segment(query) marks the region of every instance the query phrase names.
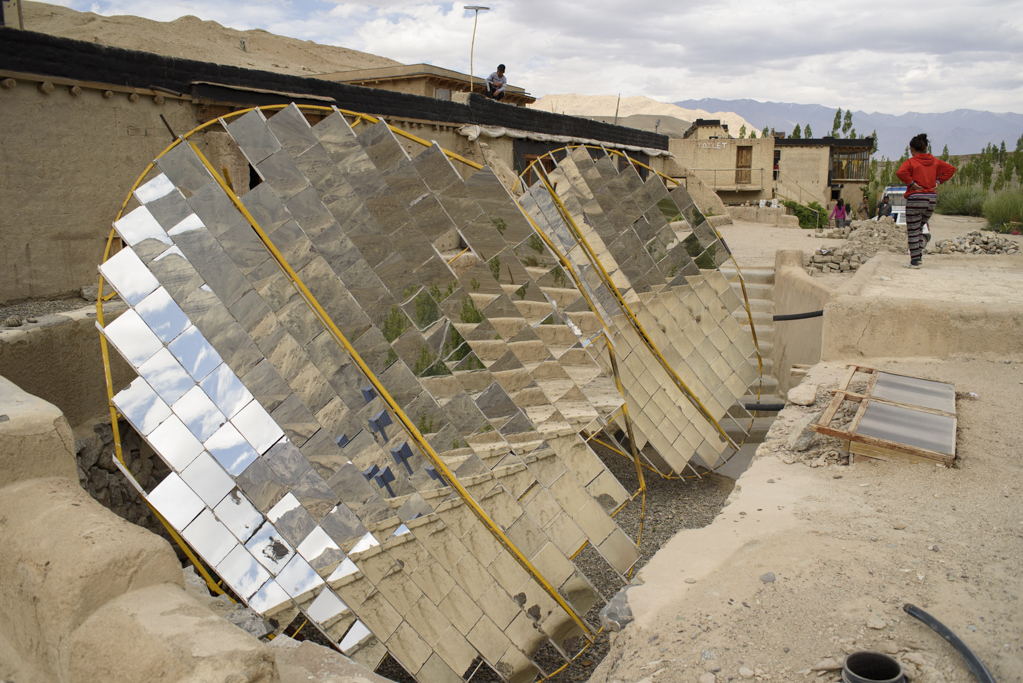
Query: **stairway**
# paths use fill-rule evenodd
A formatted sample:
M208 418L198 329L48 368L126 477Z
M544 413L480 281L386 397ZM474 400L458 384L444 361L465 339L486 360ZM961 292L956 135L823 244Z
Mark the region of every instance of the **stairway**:
M748 268L742 270L763 365L763 378L759 386L760 394L758 399L758 382L752 385L748 394L739 399L741 403L780 403L785 400L777 395L778 382L773 373L772 353L774 332L773 318L774 312L774 268ZM750 441L762 441L777 413L757 413L749 436ZM742 299L742 288L735 270L723 266L720 271L729 279L736 294ZM741 307L731 314L739 323L748 326L749 322L745 307ZM743 413L736 406L728 412L734 416ZM759 368L755 354L749 361L754 368ZM730 436L742 438L742 434L732 434L733 429L725 427Z

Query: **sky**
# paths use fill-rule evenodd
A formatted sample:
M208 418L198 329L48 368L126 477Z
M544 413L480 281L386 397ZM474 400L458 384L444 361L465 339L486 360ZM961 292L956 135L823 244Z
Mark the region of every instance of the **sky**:
M489 2L490 11L479 12L473 55L473 73L484 77L503 61L510 82L538 97L548 94L641 95L667 102L708 97L812 104L894 114L972 109L1023 114L1023 0L931 1L904 3L876 0L851 0L843 4L806 0L717 1L510 0ZM78 10L106 14L132 14L166 22L190 14L238 29L262 28L278 34L351 48L409 63L427 63L468 73L474 14L461 4L400 0L342 2L312 0L48 0Z

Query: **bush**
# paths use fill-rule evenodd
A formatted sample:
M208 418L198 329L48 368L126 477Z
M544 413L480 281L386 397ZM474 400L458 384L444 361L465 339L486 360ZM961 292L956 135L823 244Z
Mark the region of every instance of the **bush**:
M827 211L817 201L811 202L809 206L804 206L791 200L785 200L781 203L793 212L798 218L801 229L814 229L826 225L828 220Z
M984 204L988 194L978 187L962 185L956 186L943 186L939 189L935 213L947 215L982 216Z
M1020 230L1023 223L1023 190L1014 189L1012 190L1004 190L988 198L983 205L983 214L994 231L1010 233L1014 230Z

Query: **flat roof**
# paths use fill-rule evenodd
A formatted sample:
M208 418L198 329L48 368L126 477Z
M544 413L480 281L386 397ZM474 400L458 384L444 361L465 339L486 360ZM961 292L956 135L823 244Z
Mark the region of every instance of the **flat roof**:
M873 137L861 138L835 138L831 137L815 138L775 138L775 145L778 147L791 146L820 146L850 148L861 148L872 149L874 142Z
M399 65L316 74L313 77L331 81L351 83L388 80L401 80L417 77L434 77L468 84L470 75L424 63L408 65ZM507 92L528 95L524 88L508 84L506 88ZM474 76L475 80L481 81L487 77Z

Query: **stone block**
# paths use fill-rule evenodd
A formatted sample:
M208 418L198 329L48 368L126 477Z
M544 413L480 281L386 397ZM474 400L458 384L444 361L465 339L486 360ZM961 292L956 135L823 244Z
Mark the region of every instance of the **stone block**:
M131 591L157 585L183 583L180 564L167 541L110 513L78 486L77 479L53 477L18 482L0 489L0 535L4 540L5 553L0 554L0 637L48 673L48 680L68 680L68 643L73 633L103 605ZM101 677L90 676L75 680L105 680ZM70 449L63 456L74 465Z
M5 378L0 377L0 415L8 417L0 422L0 488L22 481L43 477L62 477L78 482L74 437L66 419L56 406L26 392Z
M92 614L66 639L68 675L65 680L119 682L189 680L240 683L270 683L276 681L273 651L266 645L213 613L178 586L162 584L126 593L106 603Z

